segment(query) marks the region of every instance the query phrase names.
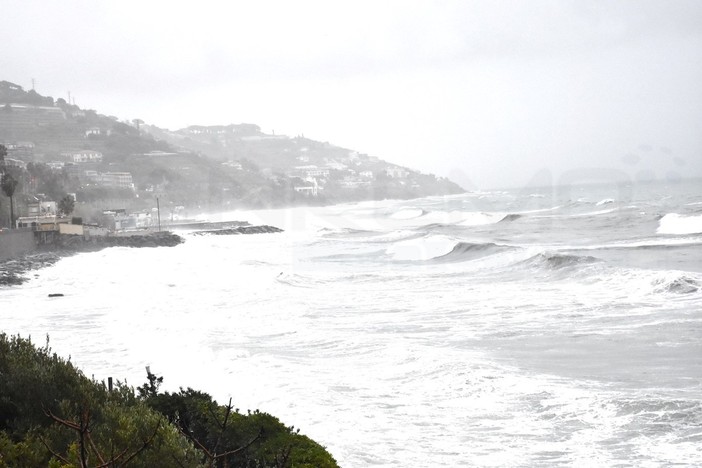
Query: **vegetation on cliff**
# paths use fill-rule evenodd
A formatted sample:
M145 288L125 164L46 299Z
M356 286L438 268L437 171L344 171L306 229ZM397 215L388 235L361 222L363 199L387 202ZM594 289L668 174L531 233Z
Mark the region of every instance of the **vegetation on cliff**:
M256 125L197 126L171 131L145 124L139 119L128 122L71 104L62 99L41 96L33 90L26 92L20 87L7 82L0 82L0 143L8 146L8 158L21 161L26 167L12 167L14 177L18 182L16 202L21 213L28 200L40 193L57 202L69 193L76 195L75 212L87 221L104 209L123 208L130 210L152 209L158 196L166 214L181 209L200 212L237 208L265 208L306 204L321 205L352 201L391 198L406 198L459 193L463 191L458 185L444 178L422 173L358 152L300 136L291 137L265 133ZM133 185L108 185L103 174L129 173ZM88 160L73 161L70 155L82 151L99 153L101 157ZM0 219L9 219L8 204L0 204Z
M188 388L172 393L159 391L162 378L147 371L147 382L136 390L118 381L111 390L110 385L87 378L70 362L52 353L47 340L46 346L38 348L28 339L0 334L0 468L32 468L43 466L54 468L81 467L146 467L163 466L186 467L337 467L334 458L320 445L268 414L258 411L242 413L230 404L220 405L208 394Z

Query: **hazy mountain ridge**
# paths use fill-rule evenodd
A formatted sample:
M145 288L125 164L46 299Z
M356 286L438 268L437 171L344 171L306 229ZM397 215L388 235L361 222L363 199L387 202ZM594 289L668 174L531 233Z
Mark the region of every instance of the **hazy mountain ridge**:
M193 126L174 131L159 128L137 119L129 122L81 108L62 99L55 100L6 81L0 81L0 142L8 148L8 158L16 160L36 171L38 166L48 165L61 182L53 184L53 191L41 186L42 181L24 184L23 192L29 196L33 190L57 197L62 191L76 193L79 203L91 203L97 207L108 203L134 208L151 206L156 195L169 204L207 210L236 207L267 207L303 204L327 204L347 201L392 198L408 198L462 192L460 187L446 179L424 174L351 150L299 136L295 137L266 134L255 124L236 124L217 126ZM104 187L94 174L109 174L130 174L133 184L122 187ZM71 154L81 151L99 152L99 158L77 163L69 159Z

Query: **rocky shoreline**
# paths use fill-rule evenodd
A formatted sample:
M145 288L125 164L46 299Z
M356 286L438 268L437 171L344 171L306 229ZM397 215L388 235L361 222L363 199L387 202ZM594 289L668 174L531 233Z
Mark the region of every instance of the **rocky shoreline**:
M69 256L75 253L70 251L36 251L16 258L5 260L0 262L0 286L9 286L20 285L29 279L26 275L30 272L52 265L64 257Z
M59 238L55 245L55 248L77 252L85 252L96 251L111 247L133 247L137 248L146 247L172 247L180 244L185 241L181 236L166 231L143 234L136 234L125 236L97 236L89 237L64 235Z
M54 244L42 246L37 250L18 257L0 261L0 286L8 286L21 285L29 279L28 274L33 271L52 265L62 258L82 252L92 252L111 247L130 247L134 248L157 247L172 247L185 242L185 238L171 232L164 231L151 233L119 236L101 236L85 237L77 235L62 235L58 237ZM236 235L270 233L282 232L282 229L269 225L252 226L247 223L228 223L227 228L196 231L191 234L196 235ZM207 227L215 227L218 225L214 223Z
M0 286L7 286L20 285L28 280L28 273L54 264L62 258L82 252L92 252L111 247L132 247L136 248L147 247L171 247L184 242L183 237L167 232L161 232L141 235L119 236L96 236L88 238L76 235L61 235L54 244L41 246L37 250L18 257L0 261Z
M257 226L243 226L218 229L195 231L192 235L230 235L251 234L272 233L283 232L283 230L274 226L264 225Z

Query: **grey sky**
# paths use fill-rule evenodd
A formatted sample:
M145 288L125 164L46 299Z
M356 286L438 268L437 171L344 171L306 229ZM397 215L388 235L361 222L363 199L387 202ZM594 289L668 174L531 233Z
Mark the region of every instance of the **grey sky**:
M2 0L2 27L0 31L0 77L29 88L34 77L37 91L57 98L72 93L78 105L123 119L140 118L148 123L172 129L197 124L257 123L265 130L325 140L421 170L454 177L467 186L487 187L525 184L534 178L549 183L594 173L588 169L599 168L614 178L642 179L702 175L702 1L454 1L252 2L78 1Z

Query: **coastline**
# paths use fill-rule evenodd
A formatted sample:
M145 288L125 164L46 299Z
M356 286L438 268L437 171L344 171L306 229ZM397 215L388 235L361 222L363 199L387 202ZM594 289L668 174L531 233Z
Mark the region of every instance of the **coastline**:
M181 236L165 231L141 235L119 236L96 236L88 238L76 235L61 235L54 244L40 246L36 250L11 258L0 261L0 286L19 286L29 280L29 273L52 265L61 259L82 252L92 252L111 247L132 247L136 248L149 247L172 247L185 241Z
M50 266L63 258L83 252L94 252L113 247L151 248L156 247L173 247L185 242L183 237L168 231L140 234L98 236L86 237L78 235L60 235L53 244L42 245L33 250L11 258L0 260L0 286L18 286L29 280L29 273ZM252 226L245 222L229 222L225 223L204 223L199 226L210 229L192 232L195 235L245 235L282 232L282 229L268 225Z
M15 258L7 259L0 261L0 287L5 286L17 286L22 284L29 280L28 273L50 266L59 261L60 259L77 253L76 251L60 250L42 250L24 254Z

